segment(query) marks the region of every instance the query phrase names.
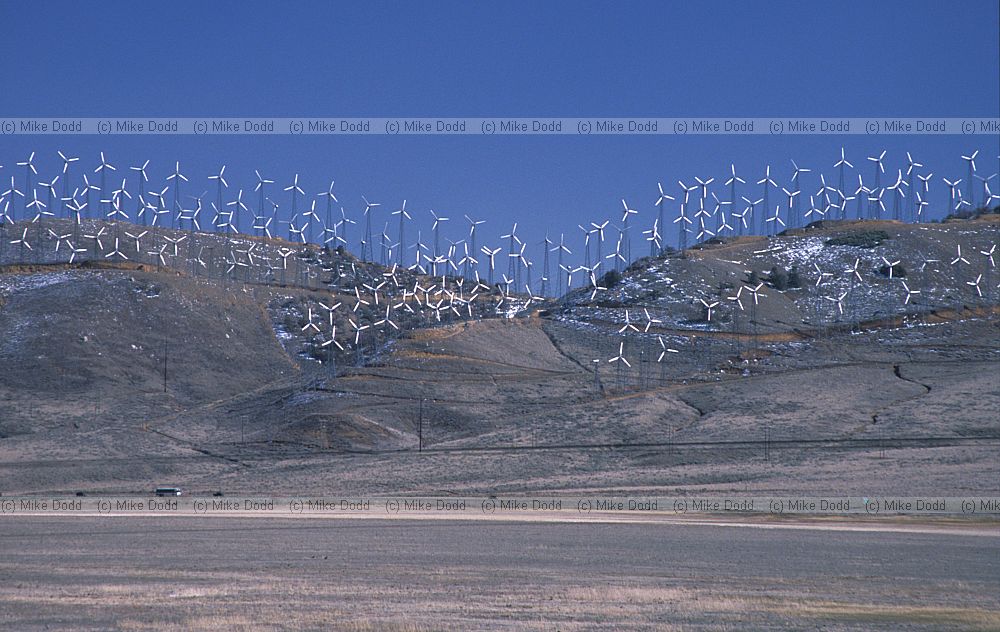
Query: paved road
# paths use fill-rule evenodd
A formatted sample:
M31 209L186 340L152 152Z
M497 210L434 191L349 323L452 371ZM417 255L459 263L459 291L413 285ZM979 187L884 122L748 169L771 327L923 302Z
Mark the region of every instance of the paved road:
M1000 626L1000 537L986 529L976 533L855 530L743 528L706 524L578 523L191 518L53 518L23 516L0 520L0 627L110 627L122 620L191 627L246 625L342 626L462 628L613 626L636 624L641 630L676 623L701 626L811 627L834 624L836 629L867 629L881 624L926 629Z

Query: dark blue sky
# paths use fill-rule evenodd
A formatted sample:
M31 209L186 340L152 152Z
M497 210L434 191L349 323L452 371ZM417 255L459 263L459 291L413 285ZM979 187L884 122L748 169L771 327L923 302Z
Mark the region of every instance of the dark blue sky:
M541 3L223 3L0 3L0 116L666 116L869 116L1000 117L1000 11L995 0L953 2L745 2ZM315 194L336 178L338 195L349 211L359 215L362 194L394 209L405 196L414 218L428 219L430 207L458 219L464 213L488 219L481 242L494 240L516 219L527 233L579 232L575 224L620 214L620 197L638 208L643 229L653 220L656 182L722 175L734 161L746 179L758 179L766 163L773 163L777 182L787 187L792 159L830 174L842 144L868 180L872 175L864 157L885 148L893 176L908 149L936 175L930 198L939 210L947 193L939 177L966 177L960 154L981 148L980 174L996 173L1000 143L996 137L685 137L187 137L20 137L0 137L0 178L9 179L12 164L36 149L44 176L58 169L57 148L94 163L101 149L120 167L151 160L153 182L161 182L177 159L192 182L187 192L198 193L211 187L205 176L225 162L231 185L252 188L254 167L284 186L297 171L307 192ZM450 237L464 233L453 220Z

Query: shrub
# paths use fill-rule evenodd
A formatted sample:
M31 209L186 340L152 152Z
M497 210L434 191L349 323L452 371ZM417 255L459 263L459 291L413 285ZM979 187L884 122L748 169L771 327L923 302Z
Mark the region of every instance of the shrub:
M885 230L863 230L849 233L832 238L826 241L824 245L833 246L849 246L867 248L871 248L876 247L884 241L891 239L889 235Z
M788 289L788 274L784 269L777 266L773 266L770 272L767 281L771 286L781 291Z
M626 269L627 272L631 272L638 271L642 270L648 267L653 261L653 257L642 257L632 262Z
M622 277L618 271L612 269L604 274L601 280L603 287L610 289L617 285L621 280Z
M892 265L892 278L903 278L907 276L906 269L901 264ZM878 270L879 274L884 277L889 277L889 266L884 264Z
M788 275L788 288L802 288L802 283L800 275L797 266L793 266Z

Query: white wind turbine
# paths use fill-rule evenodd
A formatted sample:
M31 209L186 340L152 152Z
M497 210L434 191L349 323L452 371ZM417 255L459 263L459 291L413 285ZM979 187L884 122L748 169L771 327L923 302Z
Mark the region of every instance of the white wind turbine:
M924 165L914 160L909 151L906 152L907 160L907 166L906 177L909 178L909 182L913 183L913 177L919 177L919 175L912 172L916 168L922 168ZM918 210L916 206L916 195L910 197L910 202L908 210L909 219L912 222L917 220ZM916 192L916 187L911 185L911 191Z
M224 208L223 203L223 188L228 188L228 183L224 176L226 165L222 165L218 173L208 176L208 180L215 180L217 185L216 209L221 210Z
M725 185L730 187L730 212L733 213L734 211L737 198L737 183L745 185L746 181L737 175L734 163L731 163L731 175L729 179L725 181ZM739 219L744 219L745 215L741 215ZM739 233L742 235L742 228Z
M32 175L37 175L38 172L33 163L36 152L32 151L26 160L21 162L17 162L15 166L21 166L25 167L26 180L25 191L29 192L33 191L32 180ZM24 216L26 220L30 212L28 198L22 194L25 199Z
M484 224L486 220L475 220L466 214L464 216L468 223L470 228L469 233L469 251L474 254L477 252L476 230L478 226ZM472 258L471 261L474 265L475 278L478 280L479 276L478 265L478 261ZM468 266L467 264L464 276L468 277L469 273Z
M984 275L980 274L972 281L967 281L966 284L974 288L977 294L980 298L983 296L980 284Z
M508 277L513 278L515 275L515 263L513 259L515 256L515 242L519 245L523 244L516 233L517 225L516 221L513 225L510 233L500 236L501 239L509 239L508 258ZM491 280L492 278L492 269L491 271Z
M624 356L623 348L624 344L624 340L622 340L619 345L619 349L617 355L613 357L608 360L609 363L621 363L630 368L632 366Z
M780 223L782 231L785 227L785 223L780 216L780 205L776 205L774 215L766 219L765 222L771 224L771 234L776 235L781 232L778 227Z
M957 192L958 187L962 180L958 179L953 182L948 180L947 178L942 178L945 184L949 187L950 193L949 213L959 207L955 205L956 197L960 197Z
M63 208L66 213L66 217L69 217L70 208L69 203L70 198L69 193L69 176L68 172L71 164L79 160L79 157L68 157L61 151L57 151L58 155L63 162L62 172L61 175L63 179L63 189L62 200L65 202Z
M623 224L624 246L624 257L629 263L631 260L629 227L629 216L633 214L637 214L637 211L629 207L629 206L624 198L622 198L623 212L622 222Z
M230 227L237 234L240 232L239 227L239 215L241 211L248 212L249 208L242 200L243 189L239 189L237 195L236 199L231 201L226 204L227 207L232 207L232 210L228 212L229 214L229 218L227 226L227 232Z
M481 247L481 252L489 258L489 283L492 287L494 283L495 256L503 250L499 247L492 249L485 245Z
M399 209L390 213L393 215L398 215L399 217L398 240L401 247L397 249L396 257L397 259L396 263L401 266L404 264L404 249L403 245L405 245L405 221L412 218L405 209L406 205L406 199L403 199L402 203Z
M659 193L659 196L655 203L658 210L658 214L657 225L661 227L663 226L663 210L664 202L668 200L673 201L676 199L672 196L666 194L662 186L662 183L658 182L657 184ZM656 252L651 252L651 256L660 254L661 249ZM657 248L660 244L656 244Z
M893 184L886 188L892 192L893 200L893 219L899 221L903 219L901 215L901 198L905 197L905 192L902 188L909 185L903 178L901 170L897 170L897 179Z
M322 226L322 221L316 212L316 201L311 199L310 209L302 215L309 219L308 225L315 226ZM310 239L310 235L306 234L306 242L314 241L316 240Z
M769 208L768 200L770 187L777 187L777 183L770 177L770 165L766 165L765 175L755 184L763 185L763 195L762 200L764 209ZM761 234L765 233L765 220L762 213L759 228ZM756 220L752 224L757 225Z
M104 197L107 190L107 173L109 168L112 171L117 171L116 167L104 159L104 153L102 150L101 155L101 162L94 171L94 173L101 173L101 199L99 200L100 206L98 218L107 215L104 206L104 202L110 202L110 199L105 199Z
M960 262L967 265L971 265L969 261L963 256L962 251L961 244L957 244L957 254L956 258L951 261L949 265L955 265Z
M881 175L884 171L883 161L886 154L886 150L883 150L879 156L870 156L866 158L875 164L875 173L874 186L871 190L871 194L881 190L880 179ZM869 209L869 218L874 219L876 218L875 205L870 197L869 199L870 204ZM881 198L881 193L879 193L879 201Z
M258 170L255 169L255 175L257 180L253 192L258 193L258 203L257 214L263 216L265 207L265 201L270 199L266 197L265 186L274 183L274 181L263 177ZM276 212L278 205L271 201L272 207L272 214L271 218L267 223L276 222ZM220 192L220 204L221 202L221 190ZM270 238L270 233L267 237Z
M711 323L713 310L719 305L719 302L717 301L708 302L703 299L699 298L699 300L702 304L706 311L706 321Z
M995 173L985 177L974 174L974 178L982 183L983 189L983 194L981 199L980 208L989 209L989 205L993 199L999 199L1000 195L993 194L989 185L989 181L999 176Z
M336 235L333 214L333 203L340 203L333 191L336 182L332 179L327 191L317 194L317 197L326 199L326 206L325 217L323 223L324 228L322 233L327 233L332 225ZM325 244L330 240L324 240Z
M795 161L791 160L793 168L793 173L791 179L794 185L794 189L791 193L782 187L782 189L788 197L789 201L789 207L788 211L793 227L797 227L797 218L799 215L799 205L801 189L801 181L800 183L801 174L812 172L807 168L799 167ZM843 174L841 168L841 190L843 187Z
M854 168L853 164L846 159L844 147L842 145L840 153L840 158L833 166L839 170L838 189L840 192L842 198L846 198L845 183L845 179L844 166ZM841 206L840 219L846 219L846 204Z
M148 159L140 166L130 166L130 170L137 172L138 188L136 214L137 221L141 216L143 225L146 226L146 215L145 188L145 184L149 179L146 170L150 162Z
M960 157L968 163L967 182L967 197L971 205L973 198L973 179L976 169L975 159L980 151L977 149L968 156L964 155Z
M304 190L298 185L299 175L297 172L293 177L293 181L289 186L284 188L283 191L291 193L291 219L289 225L289 241L292 241L292 234L291 229L293 225L292 222L295 222L298 214L297 209L297 199L298 195L305 195Z
M174 180L174 184L173 209L171 210L172 220L171 227L178 228L177 223L181 210L179 199L180 191L180 181L188 182L188 178L180 172L179 161L175 162L175 170L171 175L167 177L167 181Z
M438 260L441 256L440 249L440 227L443 222L449 221L449 218L444 216L440 216L433 210L429 210L429 212L433 218L432 230L434 235L433 252L434 260L432 263L433 276L437 276L437 270Z
M361 259L364 261L374 261L374 256L372 238L372 210L380 206L380 203L371 203L363 194L362 196L365 206L363 213L365 221L365 228L364 239L361 250ZM366 248L368 250L367 257L365 252Z

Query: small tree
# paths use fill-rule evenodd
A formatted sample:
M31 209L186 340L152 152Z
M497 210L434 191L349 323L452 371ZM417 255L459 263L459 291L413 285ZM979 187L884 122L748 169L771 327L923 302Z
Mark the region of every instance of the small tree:
M800 275L797 266L793 266L788 275L788 288L802 288L802 283Z
M777 266L773 266L768 277L768 283L772 286L780 291L785 291L788 287L788 273L782 268Z
M604 274L601 280L603 287L610 289L618 284L621 280L621 276L619 272L613 269Z

